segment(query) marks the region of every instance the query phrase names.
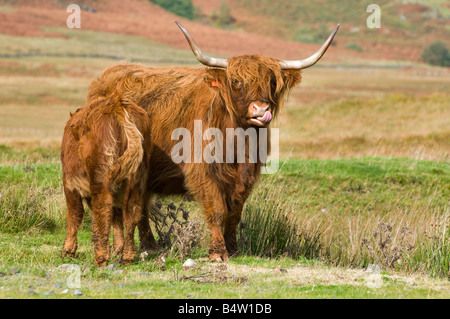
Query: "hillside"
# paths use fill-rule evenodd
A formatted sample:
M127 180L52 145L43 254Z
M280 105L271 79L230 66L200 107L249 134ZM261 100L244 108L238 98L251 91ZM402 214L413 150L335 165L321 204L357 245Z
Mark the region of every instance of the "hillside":
M368 15L363 4L354 5L350 0L344 5L338 5L328 0L305 4L305 2L283 0L275 3L270 1L232 0L226 1L236 22L225 30L195 21L182 19L147 0L132 0L125 2L117 0L84 0L78 2L82 7L82 29L140 36L180 49L189 48L173 21L179 19L195 37L205 51L225 56L254 53L259 53L285 59L299 59L310 55L328 35L337 23L342 23L335 45L326 55L323 62L354 63L370 60L387 60L418 61L423 47L438 38L447 41L449 32L448 6L445 2L433 1L439 9L438 14L433 16L426 5L403 5L399 2L392 6L385 1L381 1L382 11L382 29L370 30L365 27L365 20ZM65 27L67 16L66 7L72 1L64 0L47 1L43 0L0 0L0 33L11 35L65 37L54 30L48 31L46 27ZM206 16L219 7L223 0L207 1L203 0L193 0L194 5ZM362 53L353 48L349 44L360 46Z
M81 30L91 30L139 36L170 45L171 47L181 49L189 49L185 39L173 20L180 20L195 38L205 51L228 56L253 53L260 53L286 59L296 59L308 56L320 47L315 44L304 44L274 39L264 36L229 31L208 26L182 19L145 0L130 0L125 3L119 0L103 1L86 0L79 2L91 10L82 10ZM32 1L18 0L12 4L8 1L0 1L6 10L0 10L0 33L11 35L32 36L64 36L53 31L45 32L45 27L66 27L66 20L69 15L66 11L66 6L70 1L49 2L44 0L36 0ZM327 60L338 60L339 49L327 55Z
M356 47L367 55L372 54L389 59L418 61L424 46L428 45L436 40L440 40L450 44L450 3L446 1L419 1L383 0L375 2L381 7L381 29L369 29L366 25L366 19L372 12L366 13L367 6L374 1L340 1L326 0L318 1L282 0L274 2L267 0L226 0L236 21L233 27L251 33L262 34L291 41L303 42L320 43L327 33L337 22L342 24L335 44L337 48ZM207 15L216 10L224 0L192 0Z

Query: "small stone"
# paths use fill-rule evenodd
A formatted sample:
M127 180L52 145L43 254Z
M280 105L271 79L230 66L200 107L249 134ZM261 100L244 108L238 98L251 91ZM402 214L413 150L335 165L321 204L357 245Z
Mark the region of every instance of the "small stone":
M288 271L285 269L280 267L278 267L272 270L275 272L287 273Z
M187 259L183 264L183 268L190 268L195 267L197 263L192 259Z
M61 288L61 284L59 283L55 283L54 286L54 288Z
M14 267L10 269L10 275L12 275L20 273L20 269L19 269L15 267Z
M117 287L125 287L125 284L121 283L117 285L119 286Z
M70 265L70 267L73 265L69 264L62 264L58 266L57 269L64 269L69 268Z
M381 273L381 269L378 265L374 264L369 264L366 270L366 273Z
M148 275L151 273L148 271L143 271L142 270L141 275Z
M62 291L61 294L67 294L69 291L69 289L66 289Z
M109 264L106 268L106 269L111 270L115 270L116 269L116 265L114 264Z
M80 270L80 266L77 264L62 264L57 267L58 270L61 270L69 272Z
M51 291L45 292L44 295L47 296L54 294L54 292L52 289Z
M38 293L36 293L33 289L29 289L27 293L29 295L38 295Z
M79 289L75 289L73 293L75 296L81 296L82 294L82 293Z

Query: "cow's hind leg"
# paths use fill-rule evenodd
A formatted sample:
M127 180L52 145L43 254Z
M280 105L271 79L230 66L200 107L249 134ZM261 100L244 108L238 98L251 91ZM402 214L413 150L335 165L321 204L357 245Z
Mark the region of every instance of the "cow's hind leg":
M149 223L149 209L157 209L151 202L150 195L147 195L144 202L144 206L141 217L139 221L138 225L140 244L140 248L145 251L149 253L154 253L161 252L162 248L158 245L155 239Z
M66 188L64 188L67 206L67 230L66 237L64 242L61 257L74 257L77 249L77 233L82 221L84 214L84 209L81 196L77 190L71 191Z

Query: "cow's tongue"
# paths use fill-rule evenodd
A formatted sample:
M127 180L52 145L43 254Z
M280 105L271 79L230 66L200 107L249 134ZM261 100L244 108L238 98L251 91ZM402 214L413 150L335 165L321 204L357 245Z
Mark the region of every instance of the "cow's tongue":
M272 118L272 115L270 111L266 111L264 115L261 117L259 117L256 119L264 123L270 122Z

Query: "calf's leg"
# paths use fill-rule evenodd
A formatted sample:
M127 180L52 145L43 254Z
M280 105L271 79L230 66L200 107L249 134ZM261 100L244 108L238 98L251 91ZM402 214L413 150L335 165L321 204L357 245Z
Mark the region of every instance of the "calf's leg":
M123 218L125 229L125 239L124 243L122 259L122 263L127 264L132 262L136 255L136 247L134 241L134 233L139 221L140 221L143 209L143 192L138 187L134 187L128 194L128 200L124 201L123 214Z
M84 214L84 209L81 196L77 191L71 191L66 188L64 188L67 206L67 231L65 240L63 246L62 257L74 257L77 249L77 233L82 221Z
M106 266L110 257L110 251L109 238L113 216L113 196L107 191L105 190L98 194L92 195L92 221L93 235L92 239L94 244L95 254L95 260L94 264L97 266Z
M118 208L114 207L116 208L113 208L113 217L112 221L113 227L113 245L114 253L120 256L122 256L123 249L124 243L123 220L123 214L122 209Z

